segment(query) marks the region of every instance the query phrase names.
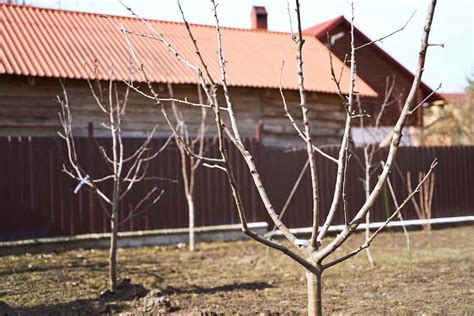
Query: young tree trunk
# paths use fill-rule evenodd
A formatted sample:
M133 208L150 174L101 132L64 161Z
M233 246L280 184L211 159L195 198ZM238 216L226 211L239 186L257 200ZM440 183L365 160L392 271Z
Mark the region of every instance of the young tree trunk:
M117 235L118 226L117 217L118 216L114 215L111 220L111 237L110 241L109 262L109 278L110 288L112 292L115 292L117 288L117 281L116 264L117 242L118 233Z
M370 239L370 230L369 226L370 222L370 210L366 215L366 222L365 237L366 241ZM369 246L366 250L367 257L371 267L375 267L375 263L371 253L370 247Z
M365 196L366 200L368 200L370 195L370 173L371 163L368 163L367 160L368 158L366 152L365 155L366 162L365 173L365 183L364 181ZM370 221L370 211L366 213L366 222L365 237L366 241L368 241L370 237L370 231L369 227ZM375 267L375 263L370 250L370 247L367 247L366 252L368 260L371 266L371 267Z
M322 305L321 292L322 288L321 279L321 274L317 275L309 271L306 271L307 286L308 304L307 309L308 307L308 316L322 316Z
M195 237L194 226L195 222L194 213L194 201L192 196L188 194L187 199L187 200L189 215L189 250L194 252L195 248Z

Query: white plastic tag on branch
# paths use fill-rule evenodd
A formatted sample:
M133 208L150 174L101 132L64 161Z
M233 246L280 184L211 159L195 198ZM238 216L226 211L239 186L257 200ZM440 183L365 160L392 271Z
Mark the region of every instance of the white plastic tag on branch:
M299 239L295 239L294 241L295 245L302 246L309 246L309 241L307 240Z
M77 194L83 185L87 182L90 177L91 176L87 175L85 177L81 179L81 180L74 190L74 194Z

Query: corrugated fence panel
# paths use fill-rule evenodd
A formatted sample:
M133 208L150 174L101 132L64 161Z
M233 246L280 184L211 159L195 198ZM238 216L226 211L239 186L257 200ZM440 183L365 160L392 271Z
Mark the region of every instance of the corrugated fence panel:
M0 240L9 240L79 234L108 231L108 221L94 194L83 187L77 195L72 193L78 182L71 179L60 170L67 159L65 145L57 138L28 138L0 138L0 196ZM433 159L438 158L439 164L435 171L435 188L433 196L433 217L457 216L474 214L474 147L401 147L398 153L395 166L390 177L400 202L407 194L406 177L408 171L412 174L413 186L417 183L418 173L427 171ZM161 200L149 211L124 223L121 229L125 231L150 229L188 227L188 213L181 181L181 166L179 153L175 145L170 145L161 155L150 164L149 175L160 178L137 184L121 204L121 220L127 213L154 186L165 191ZM264 147L254 139L245 139L246 145L252 153L271 201L276 211L281 211L294 184L306 162L305 150L288 150ZM199 168L196 177L196 225L201 226L238 223L237 213L225 175L218 169ZM227 144L249 221L267 221L272 225L256 190L251 176L240 154L231 144ZM309 227L312 221L309 170L306 171L289 204L283 219L289 227ZM99 146L110 147L110 140L98 138L79 138L76 143L80 162L90 175L96 178L106 175L108 171L106 163L98 150ZM348 169L347 188L347 211L352 216L364 202L363 171L356 159L363 159L362 149L354 148L351 153ZM327 159L317 156L320 198L321 220L325 218L332 201L335 183L336 165ZM394 207L388 188L384 188L371 213L371 221L384 220ZM141 143L141 139L131 138L124 140L126 154L131 154ZM414 207L410 202L402 213L406 219L416 218ZM341 202L333 224L343 223L343 212ZM376 152L374 161L378 163L387 155L386 148ZM164 145L165 139L154 139L151 143L152 148L157 149ZM336 158L339 149L331 147L323 150ZM207 155L218 156L217 147L213 145L209 147ZM100 184L105 193L110 191L110 186ZM377 181L377 172L373 172L372 185Z

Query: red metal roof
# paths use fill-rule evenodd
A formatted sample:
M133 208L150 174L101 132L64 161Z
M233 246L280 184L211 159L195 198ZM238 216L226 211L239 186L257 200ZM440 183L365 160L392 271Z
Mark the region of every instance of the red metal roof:
M322 41L326 40L327 33L339 25L343 24L345 28L350 28L350 22L342 16L338 17L319 24L313 26L303 31L305 34L314 36L315 37ZM371 44L370 48L374 49L379 55L389 63L395 65L399 70L410 78L414 78L413 74L385 51L376 44ZM354 32L355 36L359 36L364 42L372 42L369 38L358 29L354 26ZM439 100L444 100L443 96L439 93L435 93L428 99L432 101ZM421 82L421 87L423 91L427 94L431 93L434 91L429 87L425 83Z
M339 17L332 19L329 20L319 24L317 24L305 30L304 31L305 34L309 34L315 36L319 39L323 39L324 36L331 30L345 20L344 16L339 16Z
M113 64L112 80L128 79L130 59L129 53L122 34L117 28L122 24L129 30L152 35L138 19L125 17L111 16L107 19L97 14L39 8L29 6L1 5L0 11L2 34L2 47L0 73L30 76L82 79L91 78L108 79L110 75L110 65ZM278 88L282 54L286 64L283 74L283 86L287 89L297 89L295 46L288 33L283 33L230 28L222 28L224 54L227 61L227 69L229 84L233 86L265 88ZM158 83L193 84L198 82L192 70L183 65L156 40L131 35L130 38L140 60L146 67L151 80ZM312 36L305 36L304 53L305 82L307 90L329 93L337 93L336 87L330 77L328 49ZM194 64L199 64L183 23L157 21L148 21L180 52ZM216 54L216 36L213 26L192 24L192 28L204 57L214 77L219 78L218 60ZM375 92L359 78L358 87L360 94L368 96L376 96ZM348 87L348 68L343 73L342 88ZM138 81L142 79L139 73L135 72L131 79ZM342 66L342 62L335 58L334 63L337 70ZM96 64L98 68L97 73L93 71Z

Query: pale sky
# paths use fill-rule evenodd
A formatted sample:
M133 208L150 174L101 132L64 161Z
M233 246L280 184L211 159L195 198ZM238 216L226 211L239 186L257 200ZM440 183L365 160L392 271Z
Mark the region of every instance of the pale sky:
M436 88L439 83L443 83L442 92L458 92L463 90L467 83L466 79L469 75L474 76L474 0L438 0L431 36L431 43L443 43L445 48L431 47L428 53L423 81L431 87ZM379 38L401 27L415 9L416 14L404 31L385 40L380 46L393 57L412 72L416 67L421 32L429 0L355 0L355 26L371 39ZM290 28L286 0L221 0L218 9L222 26L250 28L250 12L252 5L264 5L268 12L268 30L289 32ZM346 0L301 0L302 18L302 27L306 28L341 15L350 18L350 2ZM25 0L27 4L38 6L120 15L129 15L117 0ZM181 17L175 0L123 0L143 17L162 20L181 21ZM192 23L213 24L213 19L208 0L181 0L187 19Z

